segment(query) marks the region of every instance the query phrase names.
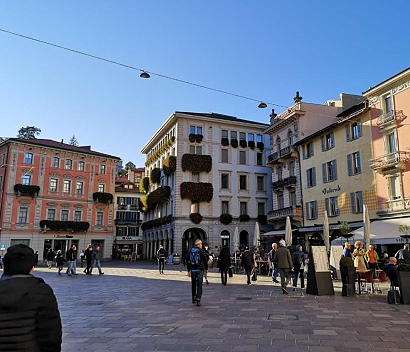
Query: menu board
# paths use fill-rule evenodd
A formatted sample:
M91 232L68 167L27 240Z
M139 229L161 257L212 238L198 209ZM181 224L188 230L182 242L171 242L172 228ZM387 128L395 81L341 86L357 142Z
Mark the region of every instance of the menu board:
M336 270L340 270L339 262L340 262L341 257L343 254L343 250L344 250L342 246L331 246L330 257L330 265L336 269Z
M326 246L311 246L312 256L313 254L313 260L315 268L315 272L329 272L329 266L328 257L326 249Z

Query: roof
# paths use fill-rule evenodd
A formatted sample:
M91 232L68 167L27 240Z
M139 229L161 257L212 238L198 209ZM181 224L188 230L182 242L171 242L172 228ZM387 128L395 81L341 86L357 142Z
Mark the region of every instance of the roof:
M371 87L362 93L363 95L368 92L378 87L395 78L401 75L407 71L410 70L410 67L407 68L391 77L387 79L372 87Z
M221 120L231 121L237 122L250 123L259 125L264 126L268 126L270 125L266 123L262 123L244 119L240 119L233 116L226 115L217 113L206 113L190 112L176 111L175 114L184 114L201 117L210 118Z
M25 144L55 148L61 150L65 150L79 153L109 158L121 160L121 158L107 154L98 152L91 150L91 146L75 146L61 142L56 141L48 139L39 139L35 138L31 139L15 138L10 138L0 143L1 144L6 144L10 142L22 143Z

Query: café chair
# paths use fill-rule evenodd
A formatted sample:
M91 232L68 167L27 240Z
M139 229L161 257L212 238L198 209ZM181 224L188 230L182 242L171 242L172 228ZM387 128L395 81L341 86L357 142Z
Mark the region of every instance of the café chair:
M369 270L365 272L363 276L360 280L360 284L364 284L365 286L365 291L369 293L369 292L374 292L374 287L373 283L374 277L373 279L374 274L373 270ZM368 284L370 284L370 291L368 289Z
M383 292L381 284L385 282L388 282L389 280L385 271L380 271L378 277L377 277L373 279L373 283L377 284L377 290L383 293Z

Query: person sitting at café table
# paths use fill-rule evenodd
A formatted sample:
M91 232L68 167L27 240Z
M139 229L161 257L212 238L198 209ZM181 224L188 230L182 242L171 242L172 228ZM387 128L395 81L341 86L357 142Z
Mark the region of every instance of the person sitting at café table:
M389 264L385 265L383 269L386 273L386 274L390 281L392 286L397 287L399 286L397 272L397 260L395 257L391 257L390 260Z
M362 242L360 241L356 241L354 245L355 246L355 250L353 251L354 265L357 271L365 271L367 270L364 258L365 251L364 251Z

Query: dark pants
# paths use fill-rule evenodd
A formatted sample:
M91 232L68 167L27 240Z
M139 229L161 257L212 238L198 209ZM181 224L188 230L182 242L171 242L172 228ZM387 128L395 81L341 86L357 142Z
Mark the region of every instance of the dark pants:
M91 258L86 260L87 265L86 266L85 273L88 274L91 272L92 260Z
M221 283L224 285L228 284L227 283L228 270L224 271L226 270L221 270Z
M294 270L293 285L293 287L297 287L297 283L298 277L300 277L301 285L302 290L304 287L304 269L302 268L296 268L295 266Z
M253 266L251 265L245 265L245 267L244 267L247 277L247 284L251 284L251 279L249 278L251 278Z
M290 269L278 269L280 270L281 286L285 288L289 283L290 281L291 273Z
M202 297L202 293L203 279L204 273L201 269L197 271L191 271L191 286L192 298L200 301Z
M164 272L165 262L165 258L159 258L158 261L159 273L163 273Z

